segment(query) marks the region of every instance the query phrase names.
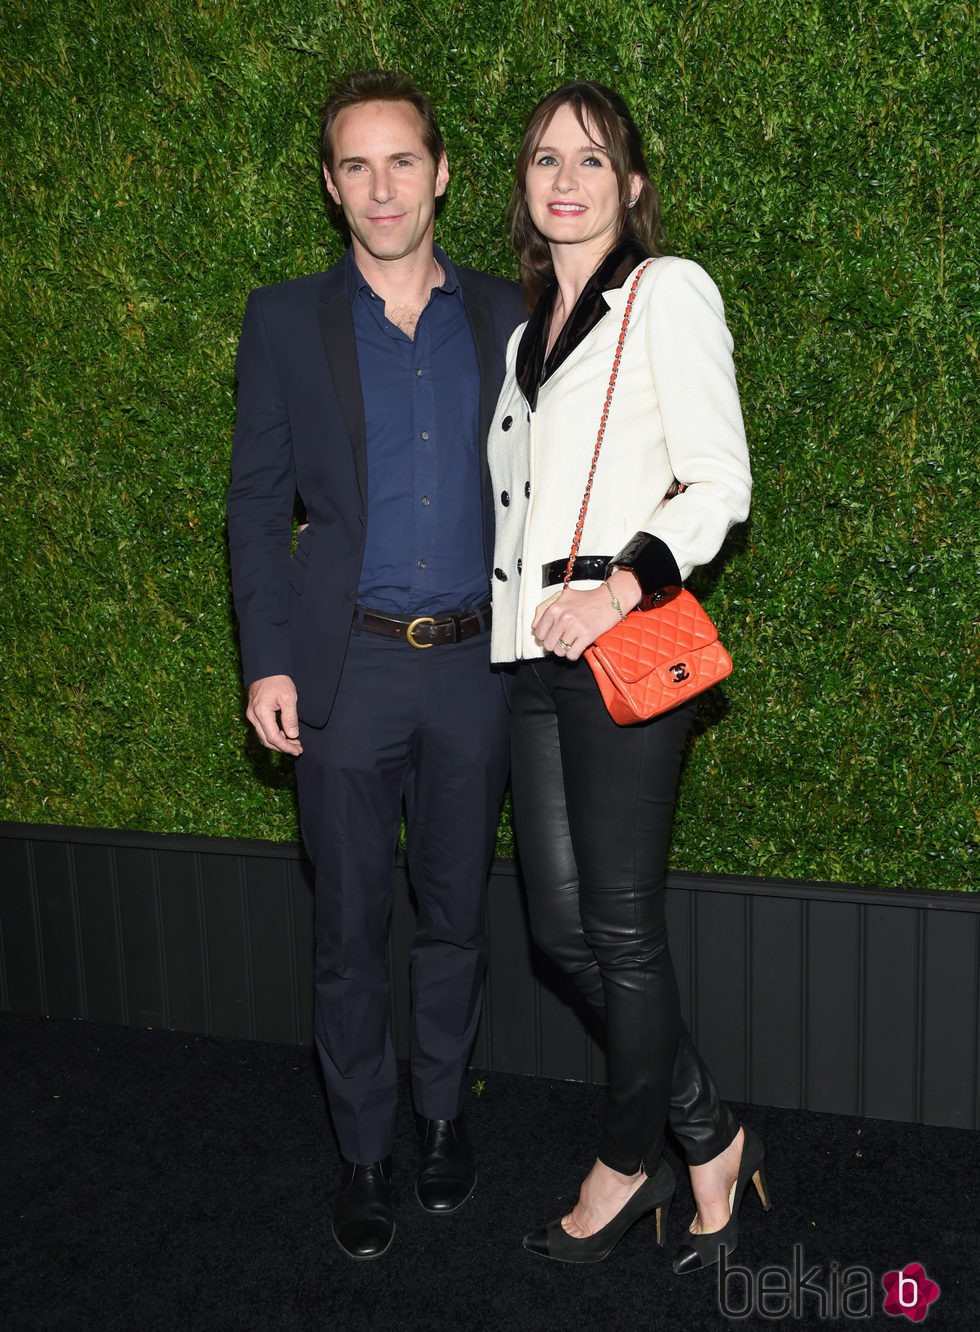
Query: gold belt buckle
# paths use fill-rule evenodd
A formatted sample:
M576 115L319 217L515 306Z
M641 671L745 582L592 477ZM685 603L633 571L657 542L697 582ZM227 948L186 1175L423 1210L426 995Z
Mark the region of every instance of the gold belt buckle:
M431 616L420 616L411 621L406 630L406 639L412 647L421 650L433 647L434 643L424 643L415 641L414 631L417 626L423 623L435 623L435 617Z

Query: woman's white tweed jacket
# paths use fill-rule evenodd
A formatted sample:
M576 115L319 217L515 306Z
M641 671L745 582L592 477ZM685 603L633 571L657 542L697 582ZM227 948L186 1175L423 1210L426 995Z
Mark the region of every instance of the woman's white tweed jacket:
M583 555L617 555L637 532L647 532L667 543L683 578L716 555L730 526L748 516L751 477L728 330L720 293L708 274L693 262L670 256L657 258L640 278L579 552ZM490 430L488 448L496 511L491 656L499 663L544 656L530 631L535 608L561 584L543 585L542 567L569 554L594 448L598 425L635 268L622 285L603 292L608 311L539 389L535 411L531 411L516 380L515 363L524 325L514 332L508 347L506 376ZM689 488L665 503L665 494L675 479ZM577 588L597 586L591 581L574 583Z

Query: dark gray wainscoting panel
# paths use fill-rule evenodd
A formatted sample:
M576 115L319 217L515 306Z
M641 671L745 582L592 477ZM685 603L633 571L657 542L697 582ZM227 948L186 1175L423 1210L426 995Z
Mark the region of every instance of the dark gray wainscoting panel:
M668 879L668 918L682 999L692 1030L725 1095L741 1101L961 1127L980 1127L980 894L878 892L832 885L676 874ZM0 1009L288 1043L312 1043L312 873L297 846L0 823ZM487 919L490 958L485 1006L472 1061L476 1068L602 1082L606 1068L600 1046L570 1003L564 986L531 947L519 878L513 865L499 861L492 872ZM408 954L416 913L403 865L396 866L391 940L393 1024L399 1055L407 1055L410 1002Z

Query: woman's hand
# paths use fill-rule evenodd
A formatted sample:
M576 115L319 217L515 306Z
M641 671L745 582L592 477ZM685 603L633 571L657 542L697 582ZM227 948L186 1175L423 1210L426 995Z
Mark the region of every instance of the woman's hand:
M616 570L604 585L585 591L566 588L537 607L531 630L536 640L545 650L574 661L604 632L620 622L621 616L613 602L614 595L625 613L639 603L641 594L637 579L627 570Z

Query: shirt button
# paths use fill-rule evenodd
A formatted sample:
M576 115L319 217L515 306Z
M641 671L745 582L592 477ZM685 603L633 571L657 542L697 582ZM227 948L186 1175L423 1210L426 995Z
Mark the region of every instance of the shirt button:
M522 559L518 559L517 566L517 571L519 575L522 574Z
M510 502L509 492L505 490L501 494L501 504L505 507L509 506Z
M524 493L526 498L530 498L530 481L525 482Z
M429 433L426 431L421 431L420 436L423 441L427 441L429 438Z
M422 377L423 372L421 368L416 368L415 375L416 373L416 377Z
M430 500L428 496L423 496L421 499L421 504L426 507L430 505Z
M495 568L494 575L498 580L503 581L507 581L507 576L503 570L499 568Z
M420 559L417 566L419 569L423 569L426 567L424 559Z
M501 421L501 429L504 431L508 431L511 427L513 423L513 419L512 416L508 415Z

